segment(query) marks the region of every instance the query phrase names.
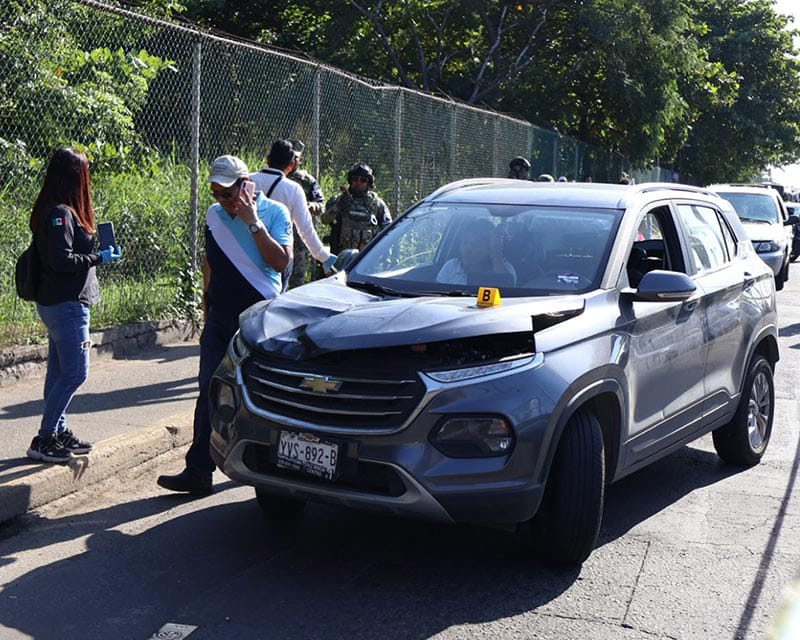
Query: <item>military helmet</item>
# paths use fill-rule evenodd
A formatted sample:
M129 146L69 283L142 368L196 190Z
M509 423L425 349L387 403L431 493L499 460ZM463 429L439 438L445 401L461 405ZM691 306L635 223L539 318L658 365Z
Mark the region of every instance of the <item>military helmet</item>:
M368 188L372 188L374 184L374 175L371 169L367 164L359 162L353 165L347 173L347 179L349 183L353 177L360 176L366 177L368 181Z
M521 156L517 156L512 159L509 164L509 167L513 169L518 167L528 171L531 167L530 162L525 158Z

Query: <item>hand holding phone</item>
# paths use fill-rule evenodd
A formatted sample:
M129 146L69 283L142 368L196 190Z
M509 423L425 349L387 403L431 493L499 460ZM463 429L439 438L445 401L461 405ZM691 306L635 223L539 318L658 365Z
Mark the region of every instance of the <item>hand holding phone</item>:
M244 198L246 202L251 203L253 202L255 190L255 183L251 181L245 181L241 183L241 188L240 195Z
M116 247L116 241L113 222L103 222L98 224L99 245L101 250Z

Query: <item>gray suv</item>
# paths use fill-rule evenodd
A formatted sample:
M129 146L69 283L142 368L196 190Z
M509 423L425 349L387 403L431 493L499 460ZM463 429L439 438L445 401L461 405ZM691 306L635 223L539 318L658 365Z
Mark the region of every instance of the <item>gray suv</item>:
M308 500L443 521L519 527L537 549L552 561L575 564L587 558L597 541L606 486L710 431L721 459L740 466L759 462L770 439L774 406L773 371L778 355L774 281L770 269L757 256L730 204L706 190L667 184L623 185L548 183L485 178L444 185L405 212L358 254L340 255L340 272L247 309L211 385L212 455L222 471L235 481L254 486L261 509L272 515L298 514Z

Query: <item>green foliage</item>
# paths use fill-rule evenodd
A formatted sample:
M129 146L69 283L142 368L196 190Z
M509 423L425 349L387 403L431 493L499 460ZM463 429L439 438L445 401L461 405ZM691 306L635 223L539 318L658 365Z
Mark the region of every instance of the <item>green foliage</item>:
M700 40L711 62L724 69L725 73L718 76L716 99L707 100L694 123L680 158L680 170L692 181L701 183L747 180L760 173L769 165L778 165L796 161L800 147L800 62L795 55L791 32L785 29L785 20L776 14L769 0L755 0L744 3L733 0L696 0L691 4L695 13L695 23L702 25Z
M770 0L547 0L541 2L501 0L299 0L259 15L260 1L243 13L232 0L189 0L185 14L204 23L280 46L305 51L317 58L365 76L485 104L608 150L625 154L635 166L647 166L656 161L676 168L686 179L699 182L747 177L772 164L790 163L800 157L799 115L800 71L787 20L777 15ZM598 175L598 167L590 163L586 172Z
M126 50L117 46L82 48L79 37L87 7L67 2L46 3L40 0L26 0L19 2L6 2L0 10L0 67L6 71L0 80L0 171L16 178L38 168L55 148L66 143L83 149L96 167L120 169L132 154L143 155L147 150L135 128L135 117L146 101L149 83L172 63L140 50ZM122 27L119 17L107 16L109 34L117 33Z
M123 260L96 268L103 300L92 310L92 331L138 321L195 316L199 307L200 274L191 271L190 210L190 187L188 169L173 158L160 159L154 156L148 164L122 173L99 174L93 182L93 193L98 221L113 221L119 243L123 248ZM0 245L8 249L0 256L0 273L4 274L0 297L0 346L42 342L47 334L36 313L35 304L18 300L11 280L15 258L31 240L27 225L30 208L40 185L40 181L27 181L14 190L0 193ZM210 197L204 193L205 204L210 204Z

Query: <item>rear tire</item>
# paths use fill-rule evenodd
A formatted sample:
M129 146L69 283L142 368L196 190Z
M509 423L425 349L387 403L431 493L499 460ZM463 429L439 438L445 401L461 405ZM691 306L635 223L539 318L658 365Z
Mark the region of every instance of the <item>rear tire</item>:
M546 486L542 507L543 512L535 519L541 530L534 529L535 539L544 543L541 553L544 558L559 564L580 565L590 554L596 543L602 518L605 486L605 460L602 432L596 417L580 410L570 418L561 437Z
M757 464L765 453L771 434L774 415L774 385L772 368L768 361L761 355L756 354L748 371L737 411L733 418L728 424L713 431L713 440L715 448L720 458L729 464L751 466Z
M302 514L306 504L304 500L278 495L259 489L255 489L256 499L260 507L265 514L272 517L286 517L297 516Z

